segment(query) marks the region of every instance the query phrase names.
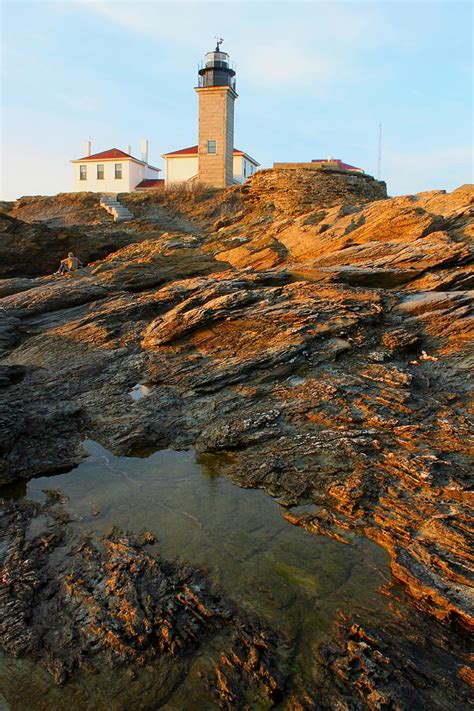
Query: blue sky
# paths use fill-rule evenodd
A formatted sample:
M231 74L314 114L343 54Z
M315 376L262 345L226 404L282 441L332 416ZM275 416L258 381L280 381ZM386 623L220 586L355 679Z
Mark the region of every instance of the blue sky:
M84 139L91 138L93 152L132 144L132 153L138 155L140 138L150 139L150 162L162 167L161 154L197 143L197 97L195 92L197 64L213 46L215 34L225 38L223 47L237 64L236 146L254 156L266 168L276 161L304 161L331 155L361 167L371 175L377 172L378 121L383 125L382 175L392 195L442 188L449 190L472 180L472 8L470 2L432 0L291 2L252 0L208 2L116 1L112 2L7 0L2 3L2 199L34 194L54 194L72 189L69 159L82 157Z

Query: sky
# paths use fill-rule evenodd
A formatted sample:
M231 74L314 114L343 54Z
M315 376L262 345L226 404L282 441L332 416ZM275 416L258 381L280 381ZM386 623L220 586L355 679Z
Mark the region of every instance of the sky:
M387 181L389 195L453 188L472 180L472 3L453 0L345 0L308 1L224 0L217 2L144 0L84 1L3 0L1 7L2 56L1 69L1 134L2 146L0 199L11 200L23 195L53 194L72 190L72 172L69 160L82 157L84 140L92 139L92 152L132 145L132 154L139 156L140 139L150 139L150 163L163 168L162 153L197 144L197 64L215 46L215 36L224 37L223 48L237 65L235 144L268 168L275 162L298 162L333 156L377 175L379 122L382 126L381 178Z

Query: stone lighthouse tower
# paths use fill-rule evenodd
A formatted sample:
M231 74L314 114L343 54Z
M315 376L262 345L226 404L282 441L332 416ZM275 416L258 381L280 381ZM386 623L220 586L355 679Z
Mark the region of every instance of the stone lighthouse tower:
M216 187L225 187L233 184L234 115L234 103L237 96L235 89L235 72L230 63L228 54L220 50L220 45L223 40L219 39L215 51L208 52L199 70L197 93L199 102L198 172L198 181Z

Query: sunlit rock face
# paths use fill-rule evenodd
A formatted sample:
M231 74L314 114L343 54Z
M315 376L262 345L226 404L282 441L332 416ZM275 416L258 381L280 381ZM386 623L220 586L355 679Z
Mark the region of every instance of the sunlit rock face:
M244 185L221 191L199 189L122 197L136 218L119 229L98 212L82 224L74 196L49 197L41 220L41 199L10 207L0 241L0 254L7 255L0 282L0 478L5 484L73 467L83 459L82 441L90 436L118 455L167 447L195 448L240 486L263 488L283 504L291 523L344 542L356 531L382 545L390 555L391 573L410 602L391 661L396 667L408 649L410 618L416 628L413 646L431 637L441 649L444 638L453 640L449 693L459 706L468 675L462 635L473 625L468 571L470 545L468 521L471 513L468 374L472 366L472 189L466 185L448 194L439 191L389 199L319 185L288 171L262 171ZM354 674L352 659L368 668L386 654L390 636L386 629L378 638L363 620L340 619L334 645L321 651L319 661L344 704L350 687L361 708L378 708L372 699L400 705L410 694L410 684L394 688L381 665L375 675ZM81 244L88 267L68 277L50 276L68 248L78 252ZM129 393L138 383L147 388L147 396L133 400ZM421 694L420 709L436 703ZM34 253L34 269L23 267Z

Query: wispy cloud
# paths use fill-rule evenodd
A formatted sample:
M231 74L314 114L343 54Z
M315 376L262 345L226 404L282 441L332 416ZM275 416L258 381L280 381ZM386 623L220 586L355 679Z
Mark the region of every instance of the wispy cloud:
M281 88L290 83L331 82L337 74L341 81L345 75L353 76L359 53L394 40L393 27L383 19L377 5L368 3L326 2L306 2L297 0L293 2L237 2L230 0L225 3L225 11L216 13L216 4L211 2L85 2L80 6L105 21L156 42L170 46L170 60L179 65L179 47L187 57L192 50L197 58L212 44L214 33L225 37L225 46L238 61L240 76L250 85L265 86L277 85Z
M342 68L339 60L325 55L321 52L317 53L309 47L300 47L296 41L285 39L274 42L265 41L261 43L239 61L239 76L247 83L252 83L267 86L277 85L281 87L289 83L293 85L316 80L327 82L332 81Z

